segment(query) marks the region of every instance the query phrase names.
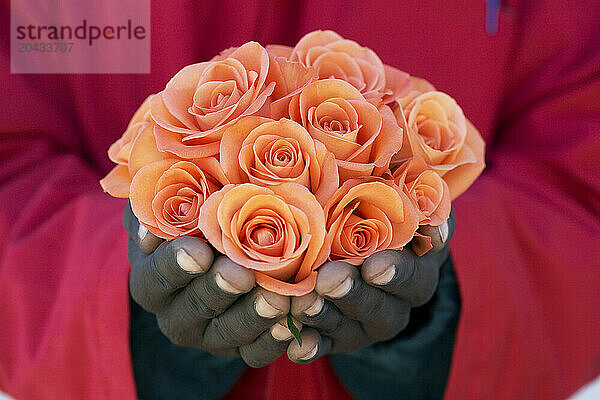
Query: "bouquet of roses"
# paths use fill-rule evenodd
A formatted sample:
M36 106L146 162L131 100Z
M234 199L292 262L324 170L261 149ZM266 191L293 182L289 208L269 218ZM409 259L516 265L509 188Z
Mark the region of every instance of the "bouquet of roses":
M149 96L133 116L123 136L110 147L108 155L117 165L100 183L109 194L130 199L132 209L141 224L157 236L168 240L187 235L199 237L240 265L253 271L258 285L270 291L289 296L305 295L314 289L320 265L330 260L342 260L357 266L368 256L384 249L401 249L412 240L413 250L420 255L432 248L428 237L416 233L420 225L439 226L450 216L451 200L466 190L483 170L484 142L453 98L420 79L382 63L379 57L371 50L330 31L315 31L304 36L293 48L274 44L265 48L253 41L224 51L209 61L187 66L177 73L160 93Z

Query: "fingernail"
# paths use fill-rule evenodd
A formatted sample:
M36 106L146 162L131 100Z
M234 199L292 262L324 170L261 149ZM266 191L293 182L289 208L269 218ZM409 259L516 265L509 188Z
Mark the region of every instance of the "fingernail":
M198 263L182 248L179 248L176 253L176 260L179 266L184 270L191 273L197 273L202 271L202 269Z
M138 235L140 243L142 241L143 241L146 236L148 232L148 229L144 226L140 224L138 230Z
M222 290L229 293L234 294L239 294L245 291L241 289L236 287L223 278L221 274L217 272L215 275L215 281L218 287Z
M396 273L396 266L393 264L389 265L384 271L374 277L371 281L373 284L380 285L384 285L390 282L395 275Z
M302 356L298 359L302 361L307 361L311 359L317 354L318 350L318 344L316 344L308 353L303 356Z
M258 294L255 303L255 308L257 312L261 317L266 318L273 318L280 315L282 311L269 304L266 300L262 294Z
M449 227L447 221L446 221L438 227L439 232L442 243L444 243L446 240L448 236Z
M288 328L286 320L283 320L273 325L270 329L271 334L273 338L279 341L286 341L292 338L294 336ZM294 324L299 331L301 331L303 324L292 317Z
M317 296L315 300L311 306L304 310L304 314L310 317L314 316L320 313L322 310L324 306L324 300L321 296Z
M281 325L281 324L277 323L271 327L270 331L273 338L279 341L286 341L292 338L293 336L291 332L288 328Z
M344 296L349 293L352 287L353 283L352 278L349 276L337 286L327 293L325 293L328 297L335 298L340 298Z

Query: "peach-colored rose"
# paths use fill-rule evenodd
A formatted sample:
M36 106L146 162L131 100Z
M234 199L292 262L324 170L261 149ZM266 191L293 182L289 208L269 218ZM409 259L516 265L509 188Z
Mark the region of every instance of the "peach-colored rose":
M190 65L182 69L170 80L165 89L154 97L151 102L151 115L156 123L155 134L159 150L171 152L183 158L199 158L218 154L221 136L225 128L241 117L249 115L269 116L271 103L279 101L285 104L279 108L287 107L286 100L312 79L312 72L296 63L291 63L270 57L266 50L256 42L250 42L234 49L229 49L211 61Z
M142 128L151 123L150 110L150 101L153 95L149 95L136 111L128 124L127 128L120 139L116 141L109 147L108 154L109 158L115 163L121 165L127 165L129 160L129 156L133 142Z
M169 240L180 236L191 235L202 237L198 225L198 219L201 207L209 196L229 183L216 159L210 157L191 161L184 161L176 159L165 159L149 163L140 169L134 176L131 184L130 195L131 207L141 224L146 227L157 236Z
M436 91L435 87L431 83L424 79L413 76L410 76L409 79L411 83L409 91L405 95L401 97L396 100L398 105L405 109L408 104L416 97L421 94L428 92Z
M387 181L381 178L370 177L368 178L348 180L338 189L325 208L325 212L327 235L320 257L325 256L332 260L341 260L356 265L361 264L364 259L375 252L387 249L400 249L410 241L418 228L419 216L417 211L407 195L394 185L393 181Z
M220 161L226 175L232 183L252 183L262 186L268 187L286 182L296 182L310 189L321 205L324 205L339 186L337 166L333 154L328 151L323 144L313 139L301 125L288 119L282 119L278 121L257 117L244 117L224 132L220 149Z
M266 46L268 50L277 55L286 57L292 61L298 61L308 67L313 67L320 79L335 78L347 81L360 91L366 99L376 105L389 103L406 94L410 87L409 74L384 64L374 51L351 40L345 39L337 33L330 30L323 31L318 30L307 34L301 38L294 48L277 45Z
M394 108L394 113L399 123L403 128L405 133L405 139L401 150L392 158L392 166L396 166L414 155L419 155L423 157L428 166L441 175L448 185L452 200L468 188L482 171L484 167L484 143L479 133L465 117L462 110L453 98L444 93L437 91L427 91L423 93L414 91L408 94L409 99L401 99Z
M235 262L254 271L257 284L268 290L284 295L300 296L313 290L316 282L317 269L322 261L317 259L325 237L325 224L323 210L312 193L305 187L297 183L285 183L275 186L263 187L248 183L239 185L228 185L208 198L201 208L199 226L207 239L218 251L226 255Z
M394 172L393 175L395 183L406 193L415 206L420 216L419 224L424 225L439 226L449 218L451 206L449 188L443 179L434 171L428 168L423 158L419 154L401 164Z
M141 167L150 162L165 158L169 156L168 154L160 153L157 148L153 133L154 124L150 115L150 101L153 95L145 99L143 103L135 113L130 121L126 130L120 138L111 145L108 151L108 155L111 160L117 164L100 182L104 190L115 197L127 198L129 195L129 189L132 177Z
M337 79L327 79L313 82L303 89L297 101L290 102L290 114L292 118L303 125L312 137L325 145L327 149L334 154L337 162L341 181L362 176L378 175L387 169L391 157L402 147L402 130L396 121L390 108L384 104L378 108L365 100L358 90L348 83Z

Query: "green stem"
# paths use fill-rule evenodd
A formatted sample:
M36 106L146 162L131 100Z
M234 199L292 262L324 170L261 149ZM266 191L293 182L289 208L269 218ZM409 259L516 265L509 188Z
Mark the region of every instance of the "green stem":
M287 324L288 328L300 346L302 346L302 339L300 333L298 329L295 325L291 315L289 312L287 315Z

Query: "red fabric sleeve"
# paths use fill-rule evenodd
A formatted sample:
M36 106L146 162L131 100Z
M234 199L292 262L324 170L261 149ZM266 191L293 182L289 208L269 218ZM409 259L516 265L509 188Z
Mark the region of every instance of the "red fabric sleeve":
M122 231L120 218L124 202L110 199L97 190L97 176L91 173L79 159L69 155L57 155L40 142L26 140L22 134L9 142L6 134L2 134L2 174L12 165L17 166L21 163L11 157L30 158L31 163L12 175L9 181L4 180L0 189L0 202L3 206L0 222L2 260L0 266L0 327L0 388L19 399L87 398L92 399L121 398L136 398L129 358L121 356L128 353L128 312L113 312L127 307L127 283L126 238Z
M600 9L594 4L555 2L552 7L538 1L522 6L513 68L496 139L488 145L488 168L473 187L456 201L457 230L451 246L462 297L462 312L446 398L451 399L483 398L506 399L563 399L600 373L600 318L600 296L599 218L600 212L600 80Z
M74 104L69 101L67 76L9 75L8 52L3 50L5 57L0 57L0 75L2 79L2 110L0 117L0 388L18 399L132 399L136 397L129 356L129 336L126 237L121 221L124 202L103 194L98 185L99 176L85 159L86 150L75 133ZM8 27L8 15L4 13L2 25ZM8 45L9 39L3 36L2 45Z

